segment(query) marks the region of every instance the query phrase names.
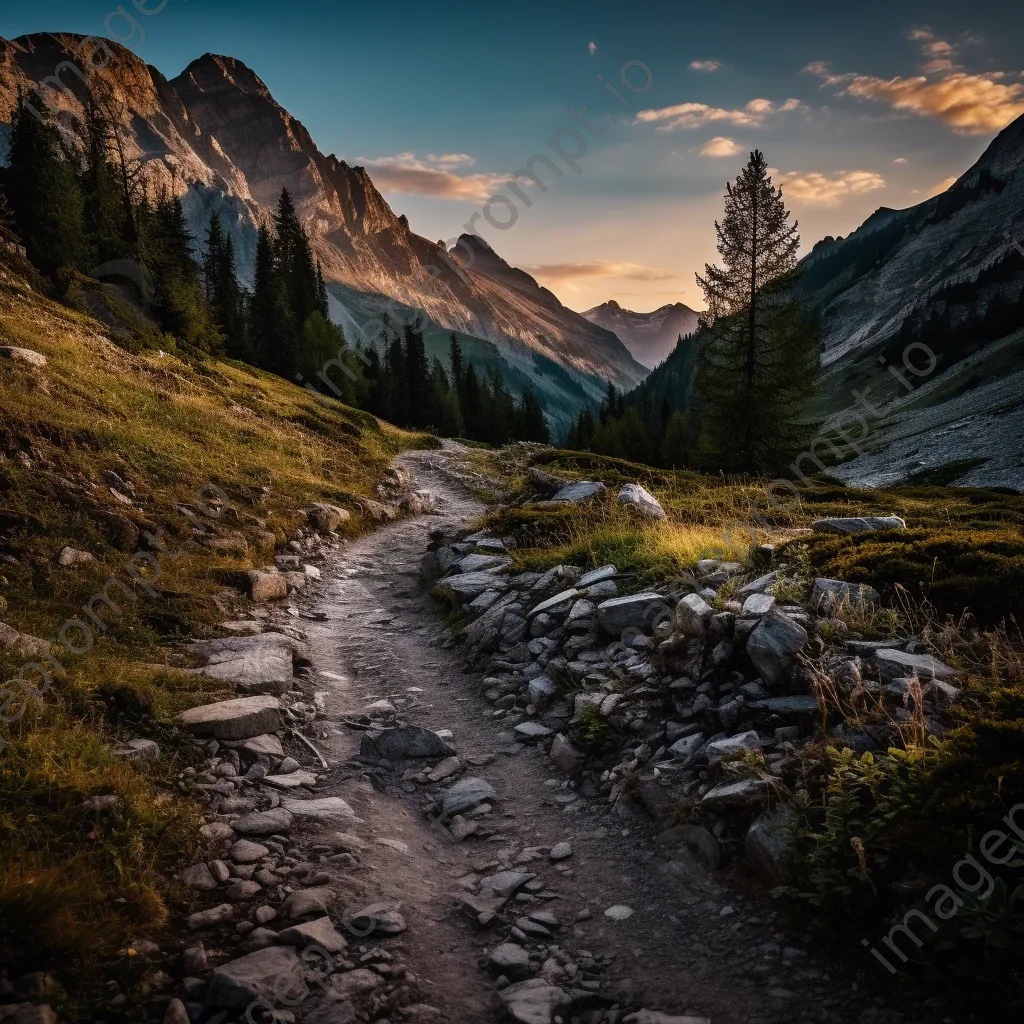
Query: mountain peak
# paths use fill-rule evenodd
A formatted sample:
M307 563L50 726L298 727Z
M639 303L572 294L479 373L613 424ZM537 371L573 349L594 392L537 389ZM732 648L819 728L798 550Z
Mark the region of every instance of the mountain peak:
M698 314L689 307L680 302L665 305L649 313L642 313L622 308L616 300L608 300L602 304L586 311L582 314L586 319L615 333L639 363L651 368L659 364L673 351L679 336L693 333L698 327Z

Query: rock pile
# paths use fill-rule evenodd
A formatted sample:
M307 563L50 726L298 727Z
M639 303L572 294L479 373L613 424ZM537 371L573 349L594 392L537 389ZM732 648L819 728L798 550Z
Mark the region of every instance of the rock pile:
M748 572L742 565L705 558L693 567L700 591L681 595L661 588L635 594L636 584L610 564L588 573L566 564L542 572L515 572L509 559L490 556L505 549L505 540L478 532L437 539L423 564L435 590L458 614L471 665L483 672L482 693L519 742L543 744L558 767L626 813L642 808L665 827L684 810L702 826L704 851L729 835L747 834L753 863L777 881L781 857L774 820L761 816L773 798L800 788L797 753L814 740L825 718L816 692L831 691L840 699L869 706L875 724L856 729L841 721L830 729L832 741L859 751L887 749L903 725L915 724L941 736L940 708L959 696L953 668L915 650L914 640L864 641L837 614L879 600L871 588L823 578L812 581L806 603L791 603L772 592L787 593L768 548L760 552L761 569Z

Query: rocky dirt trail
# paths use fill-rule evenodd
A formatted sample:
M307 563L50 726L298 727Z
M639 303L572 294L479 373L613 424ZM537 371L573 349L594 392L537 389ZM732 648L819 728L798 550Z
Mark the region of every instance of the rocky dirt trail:
M754 1024L797 1022L908 1022L911 1018L887 1009L835 965L825 965L782 932L765 897L743 892L723 875L708 875L683 846L657 841L657 830L645 817L624 818L603 799L579 795L542 749L518 743L480 694L480 677L464 671L465 655L448 629L444 607L428 594L418 573L432 530L463 528L485 509L451 473L459 449L449 445L444 451L410 453L397 460L437 500L435 513L389 524L331 557L319 586L303 600L308 637L317 689L325 692L327 717L316 726L329 769L315 796L341 797L356 813L342 838L321 833L328 847L355 852L358 864L343 855L324 858L330 887L348 910L371 903L398 908L406 926L399 935L352 940L345 955L353 963L401 961L409 987L388 1019L444 1020L468 1024L514 1019L526 1022L596 1022ZM368 715L448 733L457 763L440 750L430 759L359 758ZM457 779L482 778L498 796L464 817L477 831L459 843L423 813L423 806ZM295 1015L314 1024L349 1020L350 1007L314 998ZM387 1007L376 1006L374 1017L388 1016Z

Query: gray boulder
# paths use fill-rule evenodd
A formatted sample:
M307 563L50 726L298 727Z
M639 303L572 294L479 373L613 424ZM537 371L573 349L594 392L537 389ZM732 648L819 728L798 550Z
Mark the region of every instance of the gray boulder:
M754 730L737 735L708 743L704 750L709 763L713 764L726 757L752 750L762 749L764 742Z
M435 584L434 591L437 596L457 606L470 602L488 590L506 590L509 584L501 577L488 571L479 571L459 574L446 577Z
M648 491L638 483L631 483L623 486L618 493L618 501L619 505L653 519L662 520L666 518L666 514L660 502Z
M434 731L416 726L404 726L380 731L364 732L360 746L360 755L388 760L411 758L442 757L454 753L454 749Z
M756 778L749 778L737 781L721 783L710 790L702 797L701 805L712 814L723 814L746 811L762 804L769 797L770 785L767 780Z
M665 617L668 613L667 599L663 595L651 592L613 598L603 601L597 606L598 620L601 629L611 635L618 635L628 629L651 630L656 619Z
M698 594L689 594L684 597L675 608L675 623L678 630L685 635L698 637L704 636L715 613L713 608Z
M243 1008L261 998L275 1005L283 992L290 1000L301 1001L308 993L303 965L291 947L272 946L248 954L214 969L204 1001L205 1006L224 1008Z
M614 565L609 564L589 571L581 575L577 583L578 588L583 589L605 581L609 580L616 575L617 570Z
M928 682L934 680L945 681L954 678L960 673L931 655L910 654L900 650L877 650L874 655L874 660L884 683L894 679L916 675L921 682Z
M734 596L736 600L743 602L747 597L757 593L765 593L772 585L778 581L778 572L772 571L740 587L736 592Z
M281 728L281 713L279 700L275 696L261 695L234 699L189 709L178 715L178 721L190 732L196 736L221 740L241 740L276 731Z
M264 811L253 812L232 823L233 830L242 835L266 836L277 834L287 834L293 826L293 816L284 808L279 807Z
M477 777L468 776L458 781L445 793L442 803L442 810L445 815L451 815L462 814L484 803L490 803L498 799L498 795L494 789L487 781Z
M858 517L825 519L817 521L812 524L812 530L816 532L846 535L870 531L897 530L906 529L906 522L901 518L894 515L884 517Z
M558 693L558 686L549 676L543 674L531 680L528 685L528 699L539 712L545 710Z
M505 976L512 981L519 981L528 977L531 973L529 954L525 948L516 944L507 942L501 944L488 955L488 965L497 973Z
M501 1003L509 1017L518 1024L551 1024L555 1015L567 1009L571 1004L571 997L560 988L540 978L535 978L513 984L504 989L500 994Z
M35 368L42 368L46 366L48 361L46 356L33 350L14 346L0 346L0 357Z
M305 948L311 944L315 944L330 953L339 953L346 949L347 943L343 936L339 933L328 916L320 918L283 929L279 934L280 940L286 944Z
M757 627L750 635L747 642L747 652L764 680L770 685L780 682L788 673L796 661L796 656L808 642L808 634L804 628L777 610L773 608L761 618Z
M566 485L554 494L550 501L566 503L583 503L594 499L605 492L606 488L602 482L582 481Z

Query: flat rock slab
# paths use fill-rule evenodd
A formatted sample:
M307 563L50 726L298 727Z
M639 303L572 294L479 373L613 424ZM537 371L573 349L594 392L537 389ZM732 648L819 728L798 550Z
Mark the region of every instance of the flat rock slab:
M770 787L767 780L752 778L719 785L708 791L701 800L702 806L712 814L722 814L743 811L759 806L767 799Z
M576 599L581 594L577 588L569 588L539 603L530 610L529 614L530 618L542 614L547 614L555 616L561 616L568 613Z
M315 920L298 924L282 930L279 934L280 941L293 946L306 947L312 944L319 946L331 953L339 953L347 948L347 943L343 936L339 933L328 916L324 916Z
M539 978L535 978L513 984L504 989L500 994L500 999L507 1014L518 1024L551 1024L555 1015L567 1009L571 1003L569 995L561 989Z
M487 591L497 589L507 589L507 582L492 572L479 571L445 577L435 584L434 591L439 597L456 605L471 601Z
M315 787L318 779L314 774L306 770L301 769L285 775L269 775L262 778L263 782L281 789L292 789L305 786L311 788Z
M959 674L956 670L930 655L911 654L898 650L877 650L874 655L874 660L884 681L916 675L922 682L953 679Z
M598 622L604 632L611 635L619 635L627 629L651 630L657 618L664 618L668 613L668 603L666 598L660 594L650 592L614 598L601 602L597 607Z
M750 704L749 708L759 717L777 716L784 719L811 719L820 714L820 707L815 697L808 695L789 695L758 700Z
M611 564L608 564L584 573L579 579L576 586L581 589L592 586L603 581L609 580L617 574L617 567Z
M331 889L323 887L297 890L289 895L279 909L279 913L282 918L289 921L315 914L319 917L327 915L329 907L334 898L334 893Z
M516 738L521 741L528 742L535 742L546 738L553 735L553 730L537 722L531 720L527 720L516 726L513 731Z
M281 714L280 703L276 697L268 695L260 695L234 699L189 709L179 714L178 721L187 729L196 736L221 740L239 740L274 732L281 728Z
M496 947L488 956L488 963L491 969L513 981L523 980L531 974L529 954L527 950L518 944L506 942Z
M286 993L292 999L304 998L308 992L303 965L292 947L272 946L248 954L214 969L204 1003L208 1007L243 1008L261 997L275 1005L278 998L277 993Z
M280 833L285 834L291 831L294 821L292 814L283 806L264 811L253 812L233 822L231 826L238 834L264 836Z
M564 486L552 496L551 501L562 503L580 503L592 500L605 492L606 488L603 483L592 481L581 481Z
M265 734L249 738L240 743L240 748L248 753L258 756L262 755L283 758L284 754L283 748L280 738L273 734Z
M355 812L347 802L339 797L323 797L306 800L290 798L281 798L281 808L298 820L314 821L328 821L339 817L356 818Z
M507 556L474 553L464 557L456 563L457 572L468 573L486 570L494 570L511 565L513 560Z
M824 519L814 522L811 527L814 532L847 535L863 532L906 529L906 521L894 515L884 517L857 517Z
M360 745L360 754L365 756L390 760L410 758L430 758L447 756L454 753L454 749L434 731L416 726L403 726L396 728L364 733Z

